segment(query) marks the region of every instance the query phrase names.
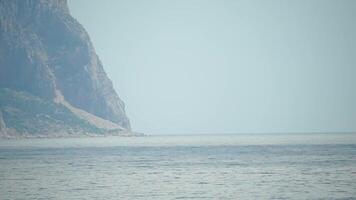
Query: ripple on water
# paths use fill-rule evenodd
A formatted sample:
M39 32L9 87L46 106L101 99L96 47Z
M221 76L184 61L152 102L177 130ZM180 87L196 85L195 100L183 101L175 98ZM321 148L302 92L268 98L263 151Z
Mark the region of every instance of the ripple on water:
M267 146L255 145L244 146L220 145L185 147L186 146L141 147L131 146L86 148L85 146L80 148L46 149L17 149L13 147L0 152L0 199L138 199L348 199L356 198L356 192L355 187L356 145L335 144L331 145L271 145Z

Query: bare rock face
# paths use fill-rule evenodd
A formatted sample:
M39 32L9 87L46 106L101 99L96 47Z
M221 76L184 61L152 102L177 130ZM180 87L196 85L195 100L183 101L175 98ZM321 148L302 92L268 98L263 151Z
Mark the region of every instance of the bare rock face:
M130 123L125 113L125 106L113 88L112 82L108 78L98 57L95 52L89 37L85 30L70 14L66 0L0 0L0 88L9 88L28 92L39 97L52 100L57 98L59 92L69 104L74 107L80 109L98 117L109 121L119 125L127 130L130 130Z
M0 112L0 132L1 132L5 131L6 127L6 125L3 119L2 112Z

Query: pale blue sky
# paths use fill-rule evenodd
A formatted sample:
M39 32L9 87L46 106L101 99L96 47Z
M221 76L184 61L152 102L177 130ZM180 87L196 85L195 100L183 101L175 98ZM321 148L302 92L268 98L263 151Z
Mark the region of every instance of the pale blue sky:
M150 134L282 132L356 131L356 1L332 0L297 0L293 1L283 0L248 0L244 1L234 0L104 0L97 1L79 0L70 0L69 4L72 15L81 23L88 32L99 56L120 97L125 101L130 119L134 130Z

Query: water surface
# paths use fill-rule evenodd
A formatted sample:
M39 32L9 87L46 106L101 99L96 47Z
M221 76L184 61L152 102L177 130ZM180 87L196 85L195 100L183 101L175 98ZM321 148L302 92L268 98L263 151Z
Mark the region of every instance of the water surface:
M155 136L124 138L117 137L95 138L5 140L0 141L0 199L136 199L356 199L356 134L270 134L175 136Z

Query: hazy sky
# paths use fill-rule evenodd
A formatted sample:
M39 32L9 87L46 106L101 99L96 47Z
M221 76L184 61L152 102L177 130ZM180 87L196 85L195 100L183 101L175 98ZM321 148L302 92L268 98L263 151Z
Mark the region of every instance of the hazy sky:
M70 0L69 5L72 14L87 30L106 71L119 95L124 101L134 130L152 134L277 132L346 131L356 131L356 1L331 0L296 0L292 1L280 0L261 1L215 0L104 0L97 1L79 0Z

